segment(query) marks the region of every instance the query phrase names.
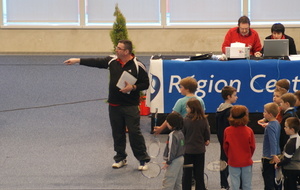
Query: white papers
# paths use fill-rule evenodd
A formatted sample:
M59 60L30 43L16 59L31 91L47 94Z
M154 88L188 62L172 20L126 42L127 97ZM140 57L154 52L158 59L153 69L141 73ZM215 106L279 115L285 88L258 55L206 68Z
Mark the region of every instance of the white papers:
M135 82L138 80L135 77L126 71L123 71L122 75L120 77L116 86L121 89L125 88L125 81L132 85L136 83Z
M191 59L189 58L176 58L178 59L173 59L171 60L184 61L189 61Z
M246 47L245 44L246 43L235 42L237 43L231 43L230 47Z
M290 55L289 57L290 61L295 61L300 60L300 55Z

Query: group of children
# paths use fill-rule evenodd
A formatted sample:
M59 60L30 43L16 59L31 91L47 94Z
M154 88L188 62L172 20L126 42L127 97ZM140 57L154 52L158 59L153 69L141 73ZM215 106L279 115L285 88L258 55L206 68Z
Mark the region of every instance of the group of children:
M275 177L275 169L281 168L284 176L284 189L291 190L296 190L300 175L300 154L299 150L300 144L300 138L298 134L300 127L299 117L300 95L300 91L293 93L288 93L289 89L289 81L282 79L276 83L276 88L273 95L273 103L269 103L264 106L264 119L257 122L265 128L263 145L262 168L262 173L266 190L272 189L281 190L282 188L282 184L276 184L274 179Z
M206 114L205 113L205 106L203 100L194 94L198 86L197 82L194 78L188 77L180 80L180 93L185 96L178 100L173 108L173 112L168 115L165 122L159 127L154 128L155 133L159 133L167 127L173 131L169 134L164 153L164 158L166 161L164 167L166 170L165 176L163 180L163 189L172 189L176 190L187 189L192 189L192 178L194 178L196 183L194 189L201 190L205 189L204 178L204 170L206 145L208 147L210 140L210 129ZM187 167L183 168L184 165L192 165L192 167ZM179 139L178 133L181 134Z
M192 179L195 179L195 190L205 190L204 177L205 152L210 140L210 127L205 114L205 106L203 100L194 94L197 88L197 82L194 78L188 77L180 80L180 93L185 96L178 100L173 108L173 112L168 115L165 122L160 126L154 127L155 134L158 134L167 127L173 131L169 135L164 154L166 172L163 181L163 189L176 189L191 190L192 186ZM298 134L300 127L300 122L297 114L300 114L300 91L294 93L288 93L289 87L289 83L286 79L277 81L273 96L273 102L264 105L264 119L258 121L259 124L265 128L263 145L262 164L262 174L265 185L265 190L281 189L281 187L275 184L275 169L280 167L283 171L284 177L284 189L292 190L297 188L297 184L300 174L300 138ZM221 189L229 189L228 176L230 176L231 182L230 189L235 190L241 189L246 190L251 190L253 156L255 149L255 137L252 129L247 126L249 119L249 113L247 107L240 105L233 105L237 100L237 90L233 87L229 86L225 86L222 90L221 94L224 101L218 108L216 114L216 123L217 135L220 145L220 160L225 160L228 164L228 168L220 172L220 179ZM182 167L193 164L193 167ZM283 155L280 160L280 154Z

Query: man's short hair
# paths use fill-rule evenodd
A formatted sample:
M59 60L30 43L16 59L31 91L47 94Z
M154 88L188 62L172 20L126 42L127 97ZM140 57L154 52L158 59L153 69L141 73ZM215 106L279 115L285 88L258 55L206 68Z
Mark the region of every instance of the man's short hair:
M272 32L280 33L284 34L285 30L285 28L283 24L279 23L274 23L276 24L273 24L271 28L271 32L274 33Z
M293 129L294 129L295 133L298 133L300 129L300 123L299 118L295 117L291 117L287 118L285 122L286 122L288 126L285 126L290 128Z
M243 16L239 18L238 22L238 26L242 23L247 24L247 22L250 26L250 20L247 16Z
M272 117L276 117L277 116L279 112L279 108L278 104L277 104L273 102L269 103L268 103L264 105L264 108L266 112L271 114L274 116Z
M292 93L285 93L287 94L283 94L281 97L281 98L284 103L288 102L290 105L290 107L294 107L294 106L296 102L296 96Z
M224 86L222 89L221 94L223 99L226 100L228 99L228 96L230 96L235 92L237 92L236 88L235 88L231 86Z
M117 43L121 43L124 44L125 49L130 51L128 52L131 53L132 53L133 50L133 46L131 41L129 40L121 40Z
M181 79L179 83L182 86L186 89L188 89L190 93L195 93L197 89L198 85L198 84L195 78L190 77L186 77L186 78Z

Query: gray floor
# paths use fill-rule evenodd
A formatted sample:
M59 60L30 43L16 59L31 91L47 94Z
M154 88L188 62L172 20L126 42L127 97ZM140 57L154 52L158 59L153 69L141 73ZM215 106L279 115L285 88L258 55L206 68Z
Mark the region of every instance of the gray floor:
M0 189L123 189L160 189L163 176L163 173L155 179L145 179L137 169L138 163L132 154L130 147L128 145L128 166L117 170L111 168L113 154L112 141L106 103L108 74L107 70L94 69L81 66L66 66L61 63L70 56L0 56L0 87L1 91L0 116ZM219 159L219 148L216 137L212 135L211 144L207 147L206 162ZM260 164L254 164L253 171L253 190L259 190L263 189ZM209 177L208 186L210 190L219 189L219 173L206 171ZM142 115L141 122L141 128L148 144L150 137L150 118ZM256 135L257 147L253 160L260 160L262 144L262 135ZM167 136L160 135L162 150ZM148 66L149 57L142 57ZM161 154L157 161L162 162Z

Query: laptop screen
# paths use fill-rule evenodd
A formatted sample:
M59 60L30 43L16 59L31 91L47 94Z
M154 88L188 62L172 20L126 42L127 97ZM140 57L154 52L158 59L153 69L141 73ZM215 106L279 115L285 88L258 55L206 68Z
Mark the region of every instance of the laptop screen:
M264 56L289 56L289 40L287 39L265 39L264 42Z

